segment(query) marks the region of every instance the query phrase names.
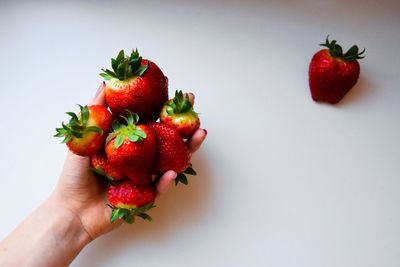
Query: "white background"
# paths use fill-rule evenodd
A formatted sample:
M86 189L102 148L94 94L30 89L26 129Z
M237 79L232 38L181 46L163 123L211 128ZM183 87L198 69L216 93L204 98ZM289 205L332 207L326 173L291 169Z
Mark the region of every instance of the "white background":
M400 70L400 3L396 1L263 1L153 2L74 1L23 3L0 1L0 141L0 201L1 205L0 238L4 237L48 196L54 187L62 166L66 149L53 137L54 129L67 117L63 112L77 109L76 103L86 104L94 95L101 79L98 75L101 68L110 66L110 59L121 49L138 48L144 57L154 60L170 79L170 95L176 88L194 92L196 96L196 110L201 113L202 125L208 129L208 137L200 152L194 156L193 163L200 176L191 179L188 187L178 186L158 201L156 209L151 212L154 221L150 223L139 221L98 239L84 249L71 266L373 266L400 266ZM353 43L366 48L366 58L361 61L361 76L355 88L336 106L315 103L311 99L308 86L308 63L328 34L348 49Z

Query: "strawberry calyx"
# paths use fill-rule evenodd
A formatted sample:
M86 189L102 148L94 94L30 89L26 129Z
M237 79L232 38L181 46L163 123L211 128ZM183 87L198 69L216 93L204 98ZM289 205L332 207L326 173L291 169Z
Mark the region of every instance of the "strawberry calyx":
M175 97L166 103L166 111L169 115L185 113L190 112L188 111L194 112L193 107L187 94L184 95L182 91L180 90L176 90L175 93Z
M115 207L109 204L108 205L112 210L110 218L110 222L111 224L115 221L119 219L123 219L126 222L130 224L134 223L135 219L135 216L141 217L143 219L149 221L153 220L152 219L146 212L151 209L155 207L156 207L153 202L147 204L140 207L129 208Z
M94 173L103 177L107 178L108 181L114 181L114 178L106 173L103 169L99 168L90 168L90 170Z
M147 137L146 133L141 129L136 126L139 120L139 116L135 113L130 112L132 111L127 110L127 117L120 115L121 119L122 117L126 122L126 124L121 124L118 120L114 120L112 127L112 132L108 136L106 142L107 143L115 138L114 144L115 148L119 148L123 143L126 138L133 142L139 142Z
M102 69L103 73L99 73L105 80L109 80L113 78L120 80L125 80L134 77L138 77L142 75L147 69L150 64L142 65L142 58L139 54L137 49L131 51L130 56L124 54L124 50L121 50L116 58L111 58L111 64L113 71L108 69Z
M197 175L196 171L193 168L191 162L190 164L186 170L181 173L179 173L175 179L175 183L176 187L179 183L185 184L183 185L188 185L188 180L186 174L193 175Z
M96 126L87 126L89 118L89 110L88 106L83 106L79 105L80 109L80 113L78 115L72 112L66 112L71 118L67 124L62 123L62 128L56 128L56 133L53 137L64 137L62 143L67 143L73 138L82 138L86 133L91 132L96 132L103 136L103 130Z
M90 169L93 173L101 176L107 179L108 182L112 185L116 185L122 183L122 181L118 180L117 180L113 177L105 172L102 168L97 167L95 168L90 168Z
M329 35L328 35L324 44L320 44L320 45L328 48L329 50L330 55L335 58L339 58L347 61L351 61L364 58L365 48L360 52L359 53L359 49L357 45L353 45L346 53L343 53L343 51L342 47L338 44L336 40L329 41Z

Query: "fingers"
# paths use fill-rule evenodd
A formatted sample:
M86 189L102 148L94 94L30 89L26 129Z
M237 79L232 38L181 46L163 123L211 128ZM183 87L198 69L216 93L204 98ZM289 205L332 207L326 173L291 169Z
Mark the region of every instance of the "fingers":
M192 107L194 104L195 97L193 93L186 93L186 94L189 98L190 103L191 101Z
M207 131L204 129L198 129L193 135L187 142L187 144L192 154L198 150L205 139L207 134ZM189 92L185 94L189 97L189 101L190 101L192 105L194 105L195 97L195 95L194 94Z
M187 144L191 152L192 153L196 152L200 147L205 139L207 135L207 131L204 129L198 129L193 135L187 142Z
M90 105L100 105L104 106L106 105L105 96L105 90L104 92L105 83L103 82L98 89L95 96L90 103Z
M158 183L156 186L157 191L157 195L159 196L166 193L171 185L172 183L172 181L174 181L177 175L177 173L171 170L163 174Z
M157 191L157 195L160 196L166 193L170 187L172 183L176 178L178 174L174 171L170 170L165 173L164 174L160 179L157 185L156 186ZM199 149L201 145L205 139L208 132L204 129L198 129L193 135L187 142L189 148L192 154L193 153Z

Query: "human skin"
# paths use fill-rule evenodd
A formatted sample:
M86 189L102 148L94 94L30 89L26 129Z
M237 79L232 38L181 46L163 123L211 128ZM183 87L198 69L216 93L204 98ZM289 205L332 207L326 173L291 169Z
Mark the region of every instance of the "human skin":
M57 184L51 195L8 236L0 242L0 266L68 266L84 247L98 237L113 230L122 224L122 220L118 220L111 225L109 221L111 210L106 203L106 184L99 180L90 170L90 159L68 152L62 171ZM177 175L174 171L168 171L161 178L156 187L158 196L164 194ZM193 154L200 147L206 136L207 131L199 128L188 142L188 146ZM91 104L105 105L103 86L101 86ZM189 94L191 101L194 101L194 94Z

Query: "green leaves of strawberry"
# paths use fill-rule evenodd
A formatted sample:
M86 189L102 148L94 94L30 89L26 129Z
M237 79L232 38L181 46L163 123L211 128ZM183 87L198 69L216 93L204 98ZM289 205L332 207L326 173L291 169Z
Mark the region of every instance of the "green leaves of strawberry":
M112 125L112 132L107 138L107 143L114 138L115 138L114 144L115 148L119 148L123 143L126 138L133 142L139 142L147 137L145 132L141 129L135 126L139 120L139 116L135 113L130 112L132 111L127 110L127 116L120 116L126 121L126 125L122 124L117 120L114 121Z
M175 93L175 97L165 105L168 105L167 112L169 115L183 113L184 113L194 109L189 99L189 96L185 94L185 96L181 90L176 90Z
M130 210L121 208L113 208L111 205L112 211L110 219L110 223L112 223L117 220L119 219L123 219L127 222L129 223L133 223L134 219L134 218Z
M125 55L124 50L121 50L116 58L111 58L111 64L113 71L106 69L102 69L103 73L99 73L105 80L109 80L115 78L121 80L125 80L129 78L142 76L141 75L148 69L149 63L145 65L141 65L142 58L139 54L137 49L132 51L130 56Z
M111 216L110 219L110 224L119 219L123 219L126 222L130 224L134 223L135 219L135 216L141 217L143 219L149 221L153 220L152 219L146 212L151 209L155 207L154 203L149 203L145 205L137 208L127 209L129 208L117 208L110 205L108 205L112 210Z
M357 45L353 45L347 52L343 54L343 50L341 46L339 44L338 45L336 40L329 41L329 35L328 35L324 44L320 44L320 45L328 48L330 53L332 57L335 57L343 59L347 61L350 61L363 58L366 56L363 56L365 49L363 49L360 53Z
M87 126L88 121L89 117L89 110L88 106L83 106L79 105L80 109L79 115L72 112L66 112L71 118L67 124L62 123L62 128L56 128L56 133L53 137L64 137L62 143L67 143L73 138L82 138L85 133L90 132L96 132L102 135L104 131L100 128L95 126Z
M188 168L182 173L179 173L175 179L175 185L179 185L177 184L181 183L185 185L188 185L188 180L186 176L186 174L193 175L197 175L196 171L193 168L191 163Z
M116 184L119 182L115 181L114 177L111 176L106 173L103 169L99 168L90 168L90 170L94 173L103 177L107 179L107 181L111 184Z

